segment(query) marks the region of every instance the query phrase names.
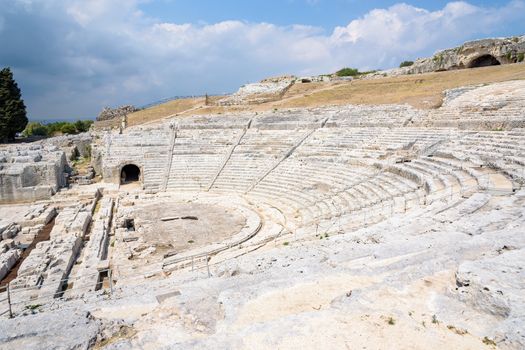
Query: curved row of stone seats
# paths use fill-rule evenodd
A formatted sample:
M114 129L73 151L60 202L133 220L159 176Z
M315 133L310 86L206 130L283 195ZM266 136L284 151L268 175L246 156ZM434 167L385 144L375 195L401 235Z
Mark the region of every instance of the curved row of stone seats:
M437 199L448 197L460 196L466 193L476 190L480 187L485 187L490 179L485 172L480 172L475 169L475 165L467 162L456 161L452 159L442 158L433 156L413 160L398 166L416 174L423 179L425 186L427 202L431 202Z
M193 191L200 190L206 190L228 155L231 149L242 135L245 130L237 129L203 129L191 130L185 129L178 132L172 152L172 158L167 185L167 189L172 189Z
M447 179L449 185L446 187L452 187L453 191L456 192L470 189L478 184L477 179L460 167L435 157L427 157L413 160L412 163L432 170L434 174L440 174Z
M288 152L304 138L308 131L302 130L297 131L291 130L270 130L248 129L245 134L231 154L228 161L216 179L211 189L218 191L229 191L242 193L248 190L269 170L276 166L281 159L286 156Z
M269 203L306 225L321 219L328 219L348 214L354 211L369 207L397 197L403 197L404 202L413 199L409 194L419 189L417 184L393 173L370 168L346 166L342 164L321 162L311 163L302 163L294 159L288 159L249 192L250 197L254 197ZM409 199L404 197L408 195Z
M363 129L355 128L324 128L315 130L293 153L291 157L307 157L330 158L339 159L347 157L355 158L358 157L377 158L385 152L365 152L362 147L365 143L377 138L383 133L387 132L387 128L367 128Z
M468 159L501 171L515 181L522 184L525 184L525 173L524 169L525 159L525 131L522 129L517 129L507 132L502 131L486 132L481 132L473 134L468 134L459 140L451 142L446 145L442 148L442 152L447 152L453 154L459 158L468 158Z
M427 194L434 193L441 191L452 186L452 185L448 178L438 170L434 168L429 166L425 163L414 162L410 161L395 166L416 174L423 179L427 193Z
M458 109L452 109L442 108L428 112L428 114L415 119L411 125L419 127L437 127L441 128L452 127L462 130L488 130L502 128L508 129L525 127L525 121L523 117L523 107L512 109L508 109L485 111L477 111Z
M330 201L324 200L325 204L334 203L339 212L335 215L322 215L315 209L315 215L309 217L297 231L302 235L308 232L322 233L327 232L333 233L348 230L354 230L382 221L395 213L404 213L415 208L420 208L424 204L424 191L416 184L396 174L386 171L371 178L350 190L337 194L345 197L342 201L340 197L331 198ZM341 205L341 201L348 203L348 207Z
M346 127L380 127L384 126L389 127L398 127L406 125L413 117L417 116L420 112L407 105L406 106L396 105L383 105L379 106L344 106L342 107L330 117L326 123L327 126Z
M379 148L389 151L404 150L412 150L424 153L431 147L435 145L457 136L457 130L447 128L433 129L409 128L394 128L387 131L374 140L363 146L370 149Z
M423 113L415 119L413 125L422 126L451 127L474 130L478 129L489 130L497 128L509 129L519 127L525 127L525 120L522 113L525 108L525 86L522 81L518 80L480 86L464 87L445 91L444 105L438 109L429 111L427 115Z
M291 109L293 110L287 110L281 111L277 114L272 112L265 112L253 118L251 122L251 128L263 130L269 130L273 129L278 130L294 130L315 129L323 126L327 118L326 113L317 113L313 111L301 109L297 110Z
M243 129L248 127L253 117L239 114L228 114L218 115L205 115L186 117L177 120L174 126L177 130L190 129L214 129L223 131L225 129Z
M430 130L411 128L323 128L315 131L294 153L298 155L307 157L316 156L321 157L326 156L360 158L374 158L379 159L387 157L389 153L393 151L414 150L424 153L434 146L449 139L454 137L458 133L454 130L448 129L436 129Z
M307 162L301 161L296 158L289 158L282 163L252 189L249 193L250 196L271 199L273 203L281 203L286 204L279 207L284 211L294 215L298 214L299 210L322 199L330 193L336 192L354 184L369 176L373 170L360 167L356 167L344 166L338 163L317 161Z

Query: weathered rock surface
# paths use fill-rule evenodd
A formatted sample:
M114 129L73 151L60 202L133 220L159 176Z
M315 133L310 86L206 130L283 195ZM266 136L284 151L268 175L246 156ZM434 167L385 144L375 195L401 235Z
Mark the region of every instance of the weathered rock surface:
M290 76L283 76L285 77L269 78L257 83L247 84L243 86L234 94L225 98L220 100L218 104L223 106L232 105L257 104L272 101L279 100L294 83L297 78Z
M92 318L87 312L66 310L62 311L36 314L13 320L0 319L0 349L35 349L50 350L89 349L95 342L99 331L100 323Z
M53 146L44 146L37 144L29 146L11 146L0 150L0 190L0 203L31 201L50 198L60 187L64 186L66 181L64 175L66 164L66 158L64 152Z
M105 107L96 118L97 121L101 121L119 118L123 118L122 117L137 111L138 109L135 107L131 105L126 105L119 107L115 108Z
M429 58L423 58L416 60L412 66L383 71L375 75L380 75L384 74L391 75L415 74L460 69L481 67L485 66L516 63L524 61L523 56L525 53L525 36L517 36L517 37L486 39L467 42L460 46L455 48L443 50L438 52Z

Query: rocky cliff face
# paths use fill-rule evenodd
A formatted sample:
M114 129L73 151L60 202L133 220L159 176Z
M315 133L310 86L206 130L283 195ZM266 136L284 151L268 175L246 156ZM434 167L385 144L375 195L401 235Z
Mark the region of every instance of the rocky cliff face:
M139 110L135 107L131 105L126 105L114 109L107 107L104 108L97 117L96 119L97 121L101 121L119 118L137 111Z
M505 38L487 39L472 41L455 48L440 51L430 58L424 58L416 60L412 66L395 69L384 72L390 75L414 74L470 68L523 62L525 53L525 34L524 36Z

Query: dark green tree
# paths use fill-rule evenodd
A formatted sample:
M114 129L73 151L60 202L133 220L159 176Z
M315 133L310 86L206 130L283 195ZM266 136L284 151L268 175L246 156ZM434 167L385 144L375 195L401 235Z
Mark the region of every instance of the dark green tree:
M14 140L16 133L24 130L28 122L25 105L21 97L21 93L10 69L9 68L5 68L0 71L0 142L4 142Z

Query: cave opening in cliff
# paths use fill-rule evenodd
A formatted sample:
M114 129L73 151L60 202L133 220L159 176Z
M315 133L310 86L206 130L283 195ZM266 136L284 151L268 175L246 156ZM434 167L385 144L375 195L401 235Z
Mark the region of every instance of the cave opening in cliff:
M489 54L487 54L478 57L471 61L469 65L467 66L470 68L474 68L491 66L500 65L501 63L493 56Z

